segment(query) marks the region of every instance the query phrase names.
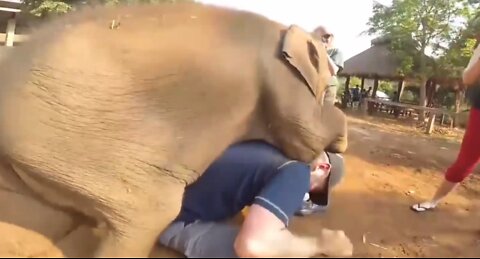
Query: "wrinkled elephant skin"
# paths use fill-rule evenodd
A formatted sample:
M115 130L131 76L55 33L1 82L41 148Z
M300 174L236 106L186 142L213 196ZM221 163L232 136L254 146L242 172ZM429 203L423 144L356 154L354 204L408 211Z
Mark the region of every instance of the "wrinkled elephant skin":
M37 30L29 42L17 47L0 65L1 90L0 95L0 143L4 154L22 180L41 197L57 205L72 207L107 224L109 231L96 252L96 256L147 256L158 235L177 214L185 185L194 181L221 152L234 142L250 139L264 139L279 147L294 159L308 161L325 148L341 152L346 148L346 122L344 114L334 106L322 106L321 101L329 75L325 48L306 32L294 25L286 27L254 14L195 4L163 4L165 5L107 8L98 8L83 11L61 18ZM113 19L117 23L110 29Z

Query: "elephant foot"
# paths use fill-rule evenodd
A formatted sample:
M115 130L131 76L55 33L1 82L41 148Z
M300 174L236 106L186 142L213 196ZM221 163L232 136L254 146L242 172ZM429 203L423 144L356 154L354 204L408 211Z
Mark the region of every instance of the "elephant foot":
M158 186L155 198L149 197L153 201L150 204L141 202L142 206L137 206L132 210L127 213L120 212L121 218L110 219L107 223L107 232L96 251L94 257L106 258L121 257L145 258L149 256L161 233L174 219L178 214L180 210L182 198L185 186L182 184L168 184L168 186Z

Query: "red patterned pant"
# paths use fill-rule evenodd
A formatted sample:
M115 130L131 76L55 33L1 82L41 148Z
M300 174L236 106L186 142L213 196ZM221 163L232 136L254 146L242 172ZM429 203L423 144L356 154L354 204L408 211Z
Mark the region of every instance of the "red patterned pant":
M461 146L461 148L457 158L453 165L447 170L445 177L446 180L453 183L458 183L462 181L471 174L473 170L480 160L480 109L476 108L472 108L470 112L469 120Z

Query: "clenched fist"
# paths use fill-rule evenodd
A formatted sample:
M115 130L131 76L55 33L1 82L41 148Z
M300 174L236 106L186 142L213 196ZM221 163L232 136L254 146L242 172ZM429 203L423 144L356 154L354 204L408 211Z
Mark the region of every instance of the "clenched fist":
M318 239L318 243L319 253L327 256L334 257L348 257L353 255L353 245L350 240L346 235L344 231L336 231L325 229L323 229Z

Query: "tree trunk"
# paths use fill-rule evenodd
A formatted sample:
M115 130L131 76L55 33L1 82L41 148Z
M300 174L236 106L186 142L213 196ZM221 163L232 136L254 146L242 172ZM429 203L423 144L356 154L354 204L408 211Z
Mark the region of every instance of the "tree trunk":
M351 77L349 76L347 76L345 84L344 92L342 96L342 108L347 108L348 106L348 102L351 100L346 97L350 96L346 94L349 93L350 90L349 89L350 81Z
M405 84L404 83L404 79L402 79L398 82L397 91L397 95L395 101L400 102L401 98L403 94Z
M426 90L428 81L424 78L421 79L420 87L419 106L426 107L427 101L426 103L427 99ZM425 113L422 109L420 112L419 110L419 122L425 122Z
M425 107L427 103L426 104L427 99L426 92L427 83L428 78L426 74L426 57L425 52L426 46L424 43L421 48L420 55L421 55L420 60L420 65L419 70L421 77L420 87L419 106ZM419 115L419 121L422 123L426 122L425 121L425 112L420 110Z
M465 91L463 90L458 90L456 91L455 110L455 115L453 119L453 124L452 126L456 128L456 127L460 126L458 125L459 121L459 114L462 103L462 99L463 100L465 95Z

